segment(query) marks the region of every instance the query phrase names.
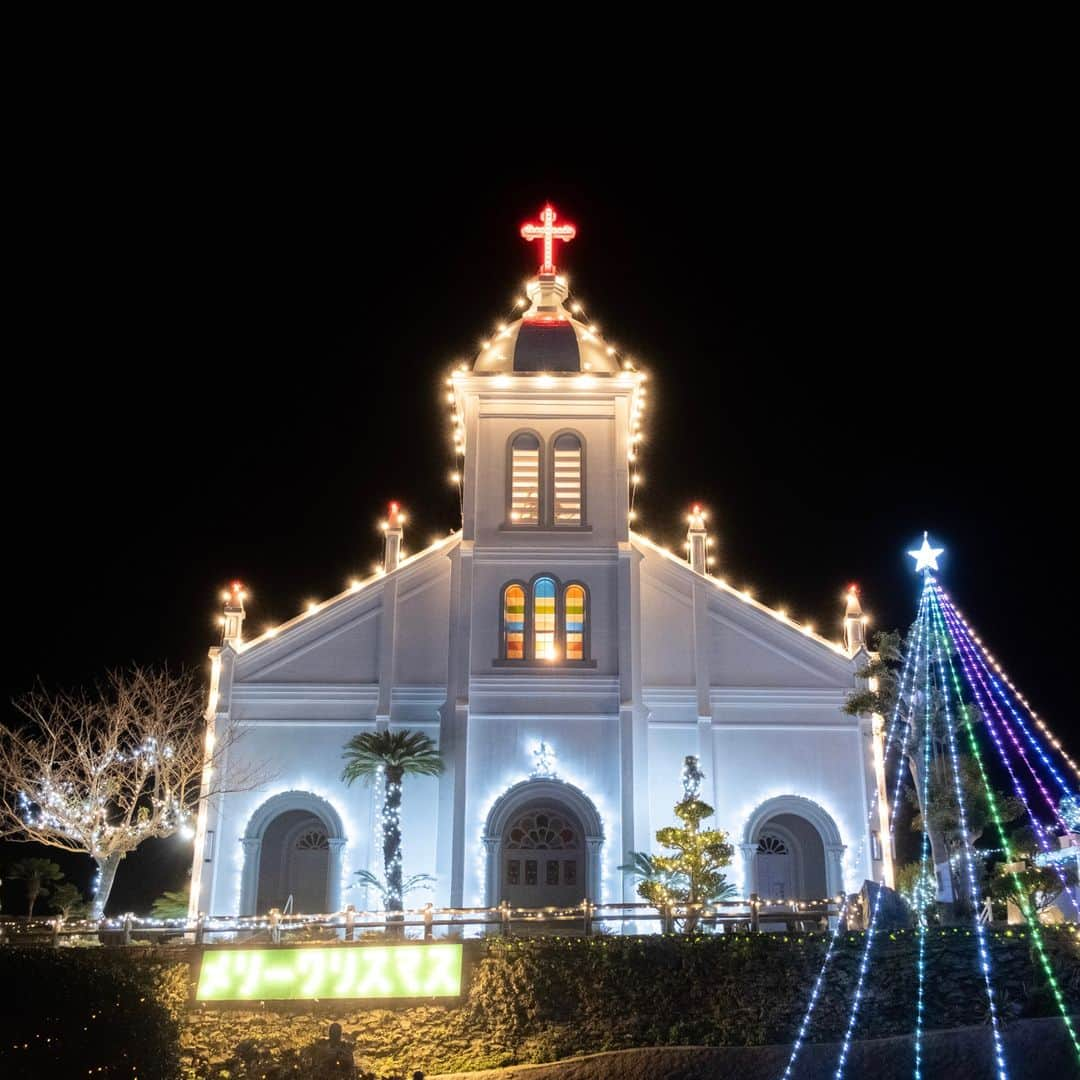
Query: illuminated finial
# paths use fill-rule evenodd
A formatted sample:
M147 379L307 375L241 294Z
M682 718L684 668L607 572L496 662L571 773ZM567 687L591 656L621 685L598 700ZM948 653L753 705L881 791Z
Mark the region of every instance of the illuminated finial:
M542 225L538 226L530 223L524 224L520 229L521 236L528 241L543 240L543 262L539 269L540 275L554 275L556 271L553 256L553 246L555 241L568 242L576 236L576 227L567 223L558 226L554 225L557 215L552 206L548 203L539 214Z
M689 755L685 757L681 777L685 800L698 799L700 791L701 783L705 775L700 767L699 758L695 755Z
M944 548L933 548L928 541L928 533L924 530L924 539L920 549L906 553L916 560L915 572L918 573L924 570L938 570L937 557L943 553Z
M530 775L534 778L558 778L555 769L556 756L554 752L545 742L541 741L532 751L534 762L533 770Z
M222 596L224 603L224 613L221 619L222 631L222 643L237 646L242 643L242 629L245 616L244 601L247 595L242 583L238 581L233 581L228 589L222 592Z

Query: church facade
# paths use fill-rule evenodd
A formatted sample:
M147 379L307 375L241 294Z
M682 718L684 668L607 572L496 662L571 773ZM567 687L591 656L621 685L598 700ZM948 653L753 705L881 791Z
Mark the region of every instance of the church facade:
M521 318L501 329L472 362L446 380L462 462L462 528L419 553L401 557L405 515L391 506L383 565L377 574L259 638L244 639L243 591L236 585L225 604L223 645L211 651L210 720L215 731L236 724L242 734L229 753L264 765L274 779L260 788L212 797L200 809L193 866L192 914L257 914L275 908L311 913L380 906L377 892L355 888L357 870L381 874L380 791L341 782L342 747L356 733L386 728L424 731L438 744L446 769L442 777L405 778L402 817L404 874L433 874L434 892L407 896L405 905L540 906L635 899L633 884L617 869L631 851L653 851L655 829L673 823L684 757L696 755L705 774L701 792L737 849L729 875L742 896L821 899L884 876L879 786L880 739L870 720L842 711L864 660L864 623L855 593L848 594L844 642L830 642L711 574L706 519L696 507L690 515L685 559L632 531L632 473L648 385L567 305L567 286L550 257L560 229L547 209L536 232L546 251Z

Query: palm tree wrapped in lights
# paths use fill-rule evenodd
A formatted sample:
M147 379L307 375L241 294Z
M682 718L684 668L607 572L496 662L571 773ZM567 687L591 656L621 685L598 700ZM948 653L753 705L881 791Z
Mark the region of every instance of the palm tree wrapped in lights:
M382 814L384 876L385 880L384 901L388 911L402 911L403 900L400 812L402 797L402 783L405 776L437 776L443 773L444 765L437 747L429 737L421 732L399 730L394 731L366 732L355 736L346 743L343 755L346 764L342 774L343 781L349 786L358 779L370 784L380 775L384 775L386 791Z

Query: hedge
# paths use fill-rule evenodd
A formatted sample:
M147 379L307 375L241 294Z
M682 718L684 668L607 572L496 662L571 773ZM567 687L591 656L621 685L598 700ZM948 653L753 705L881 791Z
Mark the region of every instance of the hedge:
M0 1073L6 1080L79 1077L172 1080L180 1075L180 1022L187 996L188 964L171 960L158 960L109 949L59 948L0 948L0 983L4 988L4 1006L0 1013Z
M98 1075L149 1078L180 1076L194 1080L309 1075L310 1047L338 1020L360 1063L381 1073L463 1071L633 1046L676 1045L759 1045L792 1041L828 941L822 934L500 939L467 943L473 970L468 992L460 1002L372 1009L335 1001L309 1006L267 1004L260 1008L195 1008L182 1015L186 968L150 950L0 950L0 970L27 1027L20 1037L4 1017L5 1046L22 1043L12 1060L22 1073L0 1062L4 1076L87 1076L88 1069L105 1066ZM985 995L974 935L967 929L932 931L927 943L927 1026L944 1029L985 1020ZM914 1018L916 936L900 932L878 935L855 1038L909 1033ZM1057 1013L1040 966L1033 963L1027 931L990 930L995 994L1003 1021ZM810 1041L832 1041L843 1035L865 936L854 932L840 937L809 1033ZM1080 936L1074 926L1044 928L1042 933L1053 970L1071 1011L1080 1013Z

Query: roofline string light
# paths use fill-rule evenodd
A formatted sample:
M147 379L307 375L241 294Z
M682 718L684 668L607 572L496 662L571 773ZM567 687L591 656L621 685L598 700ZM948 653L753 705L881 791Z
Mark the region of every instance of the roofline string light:
M630 431L628 455L629 522L637 520L636 495L644 480L637 465L642 440L641 425L647 394L644 386L647 376L633 359L616 346L608 343L605 351L623 370L613 378L634 378L634 387L630 405ZM458 487L459 507L464 521L463 486L466 430L456 385L459 378L472 373L473 364L466 360L458 360L445 376L446 400L450 408L450 419L455 466L447 479ZM542 275L555 275L552 242L569 242L576 234L576 228L568 224L554 226L557 215L549 203L539 214L543 225L523 224L520 231L523 239L544 241L544 263L538 272ZM589 340L599 336L600 327L590 319L581 300L574 298L568 302L570 313L587 327L584 337ZM495 338L511 333L510 320L529 304L529 299L519 296L514 302L514 310L496 324ZM513 376L533 379L540 386L552 385L553 375L545 372L517 373ZM591 385L595 371L574 374L574 383L585 386ZM508 374L491 374L495 387L503 385L499 380L510 379ZM489 337L480 341L481 351L487 350L493 340ZM558 280L570 284L563 274Z

